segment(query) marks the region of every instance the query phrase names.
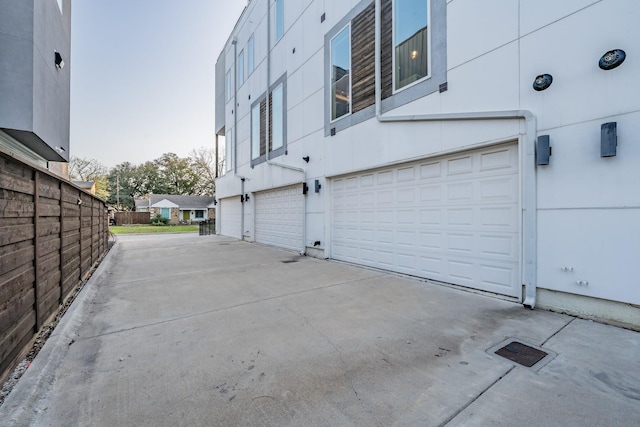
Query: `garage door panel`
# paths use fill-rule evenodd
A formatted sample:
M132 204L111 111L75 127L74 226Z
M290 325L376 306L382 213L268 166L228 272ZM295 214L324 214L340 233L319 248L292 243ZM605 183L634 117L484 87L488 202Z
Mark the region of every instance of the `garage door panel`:
M221 234L227 236L234 237L240 239L241 237L241 216L242 212L241 207L240 196L228 198L220 199L221 221Z
M332 218L331 222L332 256L338 259L509 295L516 296L519 288L519 185L517 144L510 144L452 155L337 179L332 182Z
M302 245L302 223L303 207L302 190L300 185L296 185L257 193L254 196L256 205L255 210L256 214L255 223L255 236L256 242L263 243L290 249L300 249Z

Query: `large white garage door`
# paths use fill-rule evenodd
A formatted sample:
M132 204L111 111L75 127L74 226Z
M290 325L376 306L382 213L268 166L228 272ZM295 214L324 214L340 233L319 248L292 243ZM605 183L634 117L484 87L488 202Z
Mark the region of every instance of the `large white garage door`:
M255 238L256 242L292 249L302 249L302 226L303 204L302 184L255 193Z
M379 170L359 173L333 180L331 186L332 217L331 222L331 253L333 258L516 297L519 293L520 260L519 184L517 143L470 151Z
M220 219L221 235L229 236L241 239L242 235L241 228L241 217L242 211L241 207L240 196L228 198L220 199Z

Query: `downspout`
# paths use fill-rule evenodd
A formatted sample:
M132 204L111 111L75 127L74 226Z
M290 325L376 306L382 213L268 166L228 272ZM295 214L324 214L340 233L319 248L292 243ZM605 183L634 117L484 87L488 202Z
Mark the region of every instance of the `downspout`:
M526 123L525 137L523 158L521 163L523 178L522 190L523 194L521 218L523 226L522 246L523 272L525 291L524 306L533 309L536 302L537 262L537 240L536 194L537 188L535 170L535 146L537 135L537 121L535 116L530 110L514 110L450 113L390 116L382 116L381 109L381 0L375 0L375 111L377 120L381 123L422 121L426 122L482 120L524 119Z
M266 97L266 116L265 125L267 128L265 131L265 142L266 146L265 155L265 160L267 164L303 173L302 174L302 179L303 187L306 182L306 170L302 168L270 161L269 152L270 143L268 125L270 117L269 113L270 91L270 83L271 63L270 59L271 51L271 31L270 8L271 0L267 0L267 45L266 66L267 70ZM306 255L306 212L307 198L304 194L303 201L302 224L302 247L299 254Z
M246 178L237 174L237 88L237 38L235 35L232 39L232 44L234 47L234 71L233 75L234 87L233 106L232 113L234 117L233 138L233 151L234 149L233 161L234 175L241 179L241 231L240 235L242 240L244 240L244 218L245 214L244 199L245 182Z

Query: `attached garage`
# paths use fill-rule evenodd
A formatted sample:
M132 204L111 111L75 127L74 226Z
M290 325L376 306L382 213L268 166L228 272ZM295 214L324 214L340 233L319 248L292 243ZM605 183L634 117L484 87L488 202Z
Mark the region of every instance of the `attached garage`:
M520 292L520 239L518 147L515 143L484 148L336 178L331 181L331 258L516 297Z
M304 197L302 193L302 185L298 184L266 191L255 193L255 241L280 247L298 250L302 248L303 232L303 219Z
M240 196L234 197L220 199L220 233L223 235L242 239L241 220L242 211L241 206Z

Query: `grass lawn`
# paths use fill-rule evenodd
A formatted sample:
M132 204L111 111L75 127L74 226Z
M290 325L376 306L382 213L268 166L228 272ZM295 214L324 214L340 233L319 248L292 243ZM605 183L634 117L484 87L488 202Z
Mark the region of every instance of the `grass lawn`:
M132 234L144 234L167 233L181 233L198 232L198 225L176 225L172 226L170 225L164 226L142 225L128 225L126 226L110 226L109 231L115 235Z

